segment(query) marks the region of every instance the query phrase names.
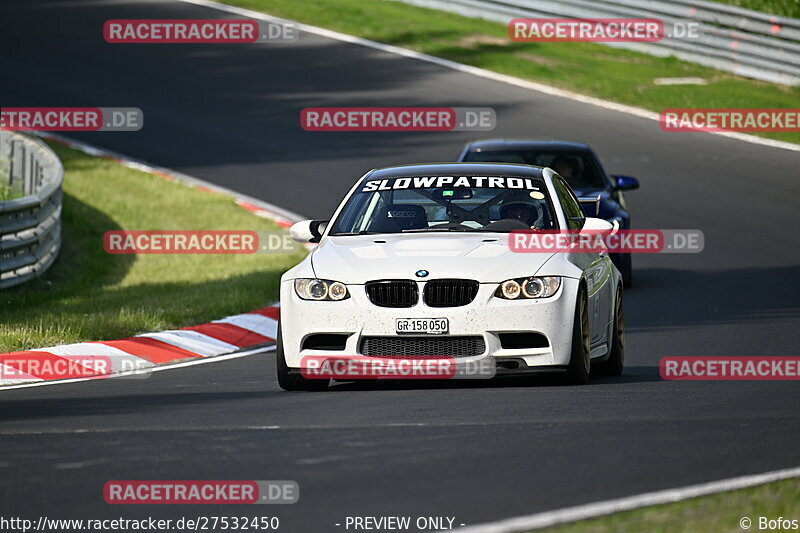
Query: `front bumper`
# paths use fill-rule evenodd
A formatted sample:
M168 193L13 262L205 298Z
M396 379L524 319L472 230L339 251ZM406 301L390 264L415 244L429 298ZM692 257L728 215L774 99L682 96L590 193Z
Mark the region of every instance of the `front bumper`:
M303 356L335 356L339 358L362 355L360 351L363 337L421 337L417 335L397 335L395 327L395 318L446 318L450 321L447 336L482 336L485 348L482 354L463 357L453 354L459 363L469 363L493 357L505 374L507 370L565 366L569 363L575 303L579 279L563 278L557 293L550 298L512 301L495 298L496 283L481 284L476 297L470 304L461 307L441 308L428 307L421 301L411 308L387 308L374 305L369 299L363 285L348 285L349 298L335 302L302 300L295 293L292 279L281 282L281 325L284 356L289 368L304 368ZM501 333L538 333L546 338L548 346L540 348L503 348L500 338ZM342 350L303 349L305 338L319 334L348 334ZM418 282L420 295L425 282Z

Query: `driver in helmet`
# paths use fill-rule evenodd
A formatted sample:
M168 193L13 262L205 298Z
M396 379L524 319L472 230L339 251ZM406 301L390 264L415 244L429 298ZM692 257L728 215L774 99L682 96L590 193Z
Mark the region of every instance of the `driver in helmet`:
M541 229L535 225L540 215L540 209L537 201L531 197L529 191L519 191L511 194L502 202L499 211L501 219L515 219L521 221L532 229L536 230Z
M579 166L575 159L562 156L558 156L551 162L551 167L555 172L568 181L568 183L572 183L572 180L578 178L579 172Z

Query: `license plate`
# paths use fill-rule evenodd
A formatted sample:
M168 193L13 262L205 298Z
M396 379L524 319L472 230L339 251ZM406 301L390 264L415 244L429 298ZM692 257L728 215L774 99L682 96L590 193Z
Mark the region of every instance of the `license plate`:
M446 334L449 330L449 322L447 318L420 319L404 318L398 318L396 321L396 332L399 334Z

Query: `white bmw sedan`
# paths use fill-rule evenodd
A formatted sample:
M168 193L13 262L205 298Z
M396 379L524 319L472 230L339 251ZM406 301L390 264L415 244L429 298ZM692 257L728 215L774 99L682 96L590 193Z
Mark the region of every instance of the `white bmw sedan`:
M490 363L497 374L563 373L565 383L586 384L590 372L615 376L622 372L624 356L624 327L621 277L605 251L568 247L546 252L522 253L511 245L511 237L561 231L612 233L616 229L604 220L584 217L580 203L564 179L548 168L508 164L452 163L393 167L370 171L355 184L329 221L302 221L289 230L296 241L319 243L302 262L282 275L280 293L281 310L276 354L279 385L286 390L319 390L328 387L329 379L308 375L307 362L323 357L350 358L447 357L459 365Z

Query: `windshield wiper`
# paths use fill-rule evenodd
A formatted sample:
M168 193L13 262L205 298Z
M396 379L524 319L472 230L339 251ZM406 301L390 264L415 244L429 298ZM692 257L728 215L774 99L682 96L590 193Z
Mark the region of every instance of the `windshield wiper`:
M382 233L380 232L374 232L363 230L362 231L356 232L344 232L332 234L328 235L331 236L349 236L370 235L374 235Z
M430 232L474 232L479 231L478 229L466 227L450 227L444 228L430 227L428 228L406 229L402 230L403 233Z

